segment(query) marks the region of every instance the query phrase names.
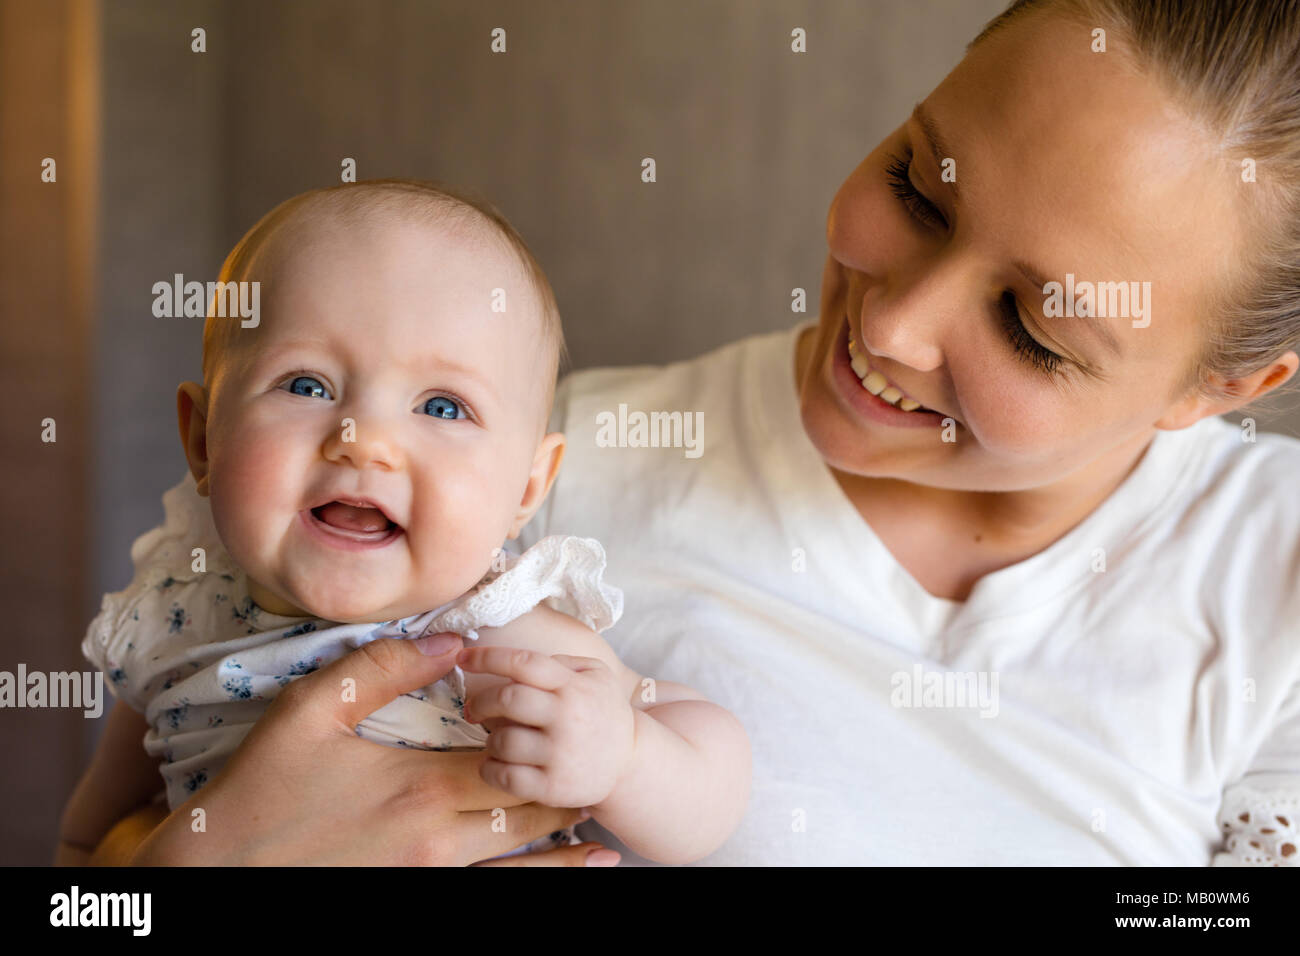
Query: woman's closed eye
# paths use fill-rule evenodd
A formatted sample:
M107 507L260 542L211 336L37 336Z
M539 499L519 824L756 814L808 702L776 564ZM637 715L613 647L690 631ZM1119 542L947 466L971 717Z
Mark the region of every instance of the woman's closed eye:
M885 170L887 183L894 194L917 221L927 225L947 227L947 221L938 208L915 188L910 179L911 154L909 150L907 157L891 156Z
M1012 291L1007 289L999 299L998 312L1006 335L1018 358L1049 375L1055 374L1067 360L1039 343L1028 331L1020 317L1018 304ZM915 188L910 179L911 151L905 157L891 156L886 168L886 178L891 190L917 222L923 225L947 228L948 223L938 208Z
M1003 293L999 303L999 314L1009 340L1016 352L1017 356L1032 366L1050 375L1056 373L1067 360L1063 357L1045 347L1030 335L1021 318L1017 301L1013 292L1008 289Z

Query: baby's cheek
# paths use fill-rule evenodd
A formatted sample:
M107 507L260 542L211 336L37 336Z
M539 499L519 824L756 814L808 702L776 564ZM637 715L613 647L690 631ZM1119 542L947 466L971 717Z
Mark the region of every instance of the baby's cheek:
M443 502L441 506L426 512L427 520L422 520L409 537L415 572L424 587L435 587L439 590L460 587L453 597L471 589L491 567L497 550L505 543L505 532L501 530L503 513L514 514L514 509L487 493L483 483Z
M275 536L285 530L281 526L296 513L301 494L288 477L297 471L282 448L277 451L274 442L259 441L256 433L248 433L246 438L225 443L212 450L211 507L218 532L231 556L242 565L256 562L270 546Z
M249 488L246 493L239 490L241 486L229 485L225 487L232 493L214 492L212 504L214 523L225 548L237 565L256 577L262 571L270 550L268 539L273 525L254 489Z

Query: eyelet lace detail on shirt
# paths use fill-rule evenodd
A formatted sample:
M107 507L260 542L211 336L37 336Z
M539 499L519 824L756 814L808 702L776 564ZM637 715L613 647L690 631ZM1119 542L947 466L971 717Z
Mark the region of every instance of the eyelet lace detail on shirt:
M1264 792L1241 787L1226 797L1218 816L1218 824L1224 836L1226 853L1236 862L1257 866L1300 866L1300 792Z
M474 640L478 639L477 628L500 626L513 620L545 600L553 608L578 620L597 632L607 630L621 618L624 599L622 590L603 582L607 554L596 539L552 534L540 540L518 557L506 553L506 571L485 576L474 594L439 614L424 627L426 633L453 631Z

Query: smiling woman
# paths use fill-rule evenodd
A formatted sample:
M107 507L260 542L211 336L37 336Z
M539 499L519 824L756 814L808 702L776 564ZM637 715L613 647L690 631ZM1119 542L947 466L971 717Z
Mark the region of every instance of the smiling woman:
M808 434L866 518L909 497L926 510L942 509L982 538L984 556L948 550L946 561L959 565L945 576L928 557L926 574L954 580L939 590L959 595L998 563L1012 563L1041 550L1093 510L1129 473L1156 430L1176 430L1260 396L1293 375L1297 334L1294 267L1278 262L1279 275L1252 276L1250 263L1260 262L1255 217L1263 194L1285 200L1288 167L1279 161L1268 184L1241 182L1241 158L1280 149L1289 101L1240 103L1235 128L1216 130L1158 82L1159 71L1135 72L1145 33L1126 30L1122 4L1026 4L985 33L958 67L844 183L830 208L823 322L804 364L801 405ZM850 342L862 346L862 361L895 389L961 423L952 441L934 441L929 430L863 432L862 417L844 407L841 337L846 313ZM1050 278L1078 275L1116 283L1139 278L1164 317L1127 322L1055 314ZM1279 302L1274 319L1244 351L1260 361L1242 370L1238 353L1216 354L1225 293L1253 280L1256 298L1239 291L1235 316L1254 302ZM1210 72L1226 49L1247 47L1248 18L1216 25L1219 45L1202 51ZM1101 22L1112 29L1107 53L1094 52L1091 28ZM1278 213L1264 235L1274 235L1294 221ZM1280 51L1294 37L1294 26L1271 37ZM1259 6L1259 30L1271 29L1271 7ZM1263 87L1243 81L1237 96L1261 95ZM1270 130L1270 143L1249 142L1251 129ZM939 168L955 159L956 180L948 184ZM1289 301L1271 290L1291 282Z
M1217 416L1273 391L1296 372L1300 285L1291 259L1260 253L1295 228L1300 121L1292 97L1300 67L1300 13L1292 3L1021 3L981 36L955 70L846 179L830 204L820 320L650 373L578 372L562 384L553 426L569 433L569 458L548 507L523 537L574 525L605 540L629 598L620 646L646 671L673 666L691 684L753 701L741 714L756 741L756 808L719 862L1122 863L1295 862L1300 785L1299 505L1293 492L1300 442L1240 432ZM640 407L699 407L726 442L690 469L676 462L631 463L588 453L588 420L612 395ZM942 695L902 709L889 690L923 663L932 676L983 680L1002 700L978 712ZM1106 291L1138 281L1143 314L1053 314L1051 284L1078 276ZM1243 158L1268 155L1257 182L1242 181ZM789 835L775 822L792 815L810 822Z

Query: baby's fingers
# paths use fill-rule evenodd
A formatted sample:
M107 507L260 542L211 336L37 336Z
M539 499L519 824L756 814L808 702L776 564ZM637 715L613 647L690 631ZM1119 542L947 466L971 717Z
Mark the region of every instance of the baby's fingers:
M538 802L546 798L549 789L546 773L541 767L514 763L509 763L490 757L483 762L480 771L483 780L491 786L509 792L519 799L531 802Z
M495 674L544 690L556 690L568 683L573 677L573 671L547 655L523 649L494 646L477 646L463 649L457 657L457 663L466 671Z
M508 763L544 767L551 765L553 758L553 747L551 739L543 732L533 728L511 725L491 734L486 748L491 758Z
M552 655L552 659L576 672L596 670L609 670L608 664L597 658L560 654Z
M492 718L503 718L520 725L543 727L552 725L558 719L559 701L553 693L524 684L512 682L508 684L501 684L484 690L466 700L464 710L466 719L480 724Z

